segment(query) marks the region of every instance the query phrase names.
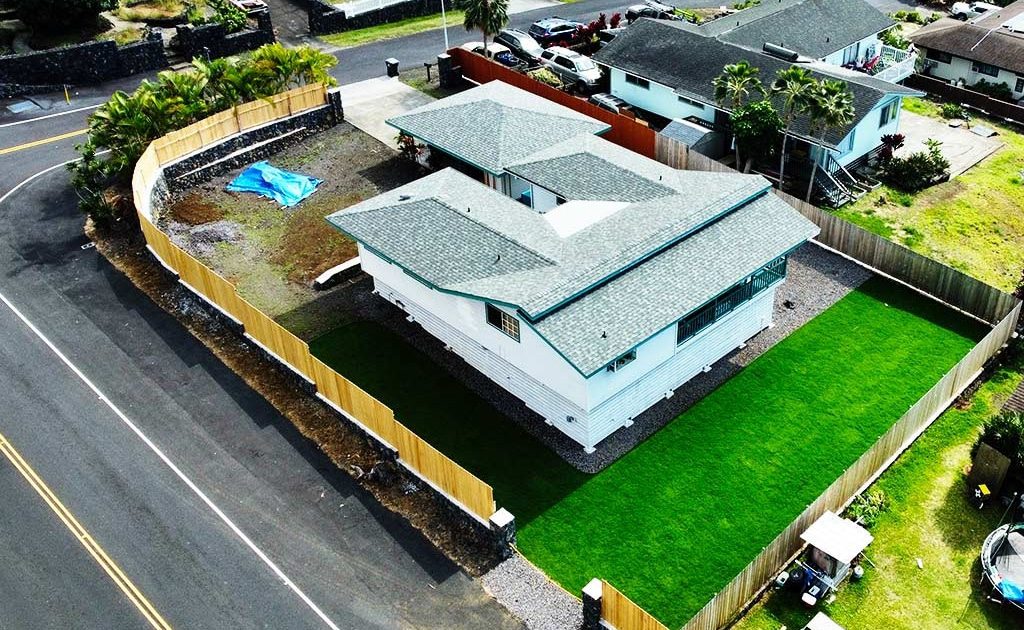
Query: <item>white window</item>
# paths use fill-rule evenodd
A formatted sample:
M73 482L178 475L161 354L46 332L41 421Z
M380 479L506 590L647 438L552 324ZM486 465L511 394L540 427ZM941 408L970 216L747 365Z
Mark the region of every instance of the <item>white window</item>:
M518 319L502 310L490 304L486 304L486 317L488 323L516 341L520 341L520 331Z
M899 108L900 99L894 99L881 108L879 123L879 128L883 127L896 118Z
M645 79L632 74L626 73L625 78L626 83L639 87L643 89L649 89L649 81Z
M843 60L842 65L854 63L857 61L858 57L860 42L858 42L846 48L843 53Z
M634 349L624 354L608 365L607 370L611 372L615 372L632 362L636 359L636 350Z
M1014 91L1019 93L1024 92L1024 77L1018 76L1015 83Z

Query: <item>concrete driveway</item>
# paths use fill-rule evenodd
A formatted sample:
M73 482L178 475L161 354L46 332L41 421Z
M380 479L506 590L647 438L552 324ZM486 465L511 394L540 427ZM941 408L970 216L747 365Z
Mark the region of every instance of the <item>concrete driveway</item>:
M950 162L950 173L952 178L958 176L1003 146L998 135L986 138L972 132L965 127L951 127L945 122L903 110L901 114L900 130L906 137L905 146L895 153L901 156L926 149L925 141L929 139L939 140L942 144L942 153Z
M341 94L346 120L392 149L396 149L397 130L386 124L385 120L405 113L435 100L430 96L403 83L397 78L382 77L348 84L341 87Z

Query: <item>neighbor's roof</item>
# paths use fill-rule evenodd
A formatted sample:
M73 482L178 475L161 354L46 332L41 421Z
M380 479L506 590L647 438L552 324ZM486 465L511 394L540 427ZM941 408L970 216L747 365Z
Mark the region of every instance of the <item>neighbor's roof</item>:
M699 142L708 136L716 133L711 129L709 129L699 124L682 119L674 119L665 127L660 131L661 135L674 139L690 147L694 147Z
M715 106L713 79L719 75L725 65L745 60L759 68L762 82L771 83L777 71L795 65L780 59L736 45L699 35L675 22L641 18L594 55L595 61L670 87L682 96ZM857 115L853 123L845 127L831 130L825 140L834 149L848 134L857 122L889 94L917 95L921 92L859 73L819 62L795 64L809 68L818 78L841 79L849 85ZM800 114L795 120L792 134L809 139L810 119Z
M742 279L817 233L817 227L769 192L768 182L759 176L674 170L597 138L575 138L514 166L542 180L547 174L530 166L548 164L553 170L583 163L607 176L618 177L626 173L647 181L629 181L622 195L585 176L577 183L557 178L544 180L547 185L562 186L571 201L544 215L449 168L327 217L333 225L425 282L440 289L518 308L542 336L585 376L594 372ZM551 221L561 210L586 213L589 206L596 216L565 233Z
M998 11L987 14L972 22L964 22L950 18L945 18L923 27L908 37L916 46L948 53L959 57L992 65L1009 71L1024 74L1024 0L1020 0ZM1012 20L1016 25L1014 31L1003 25Z
M818 549L842 563L849 564L873 541L872 535L865 529L852 521L842 518L830 511L826 511L800 536L806 543Z
M495 174L501 174L505 165L559 141L581 135L599 134L611 129L609 125L544 98L499 81L491 82L428 104L386 121L390 125L468 163Z
M821 58L886 29L894 25L894 21L864 0L803 0L782 4L768 0L758 6L763 12L745 20L738 26L734 26L738 18L749 10L740 11L736 15L712 21L709 25L721 21L726 29L717 35L721 39L759 52L767 41L813 58ZM777 7L774 11L768 10Z

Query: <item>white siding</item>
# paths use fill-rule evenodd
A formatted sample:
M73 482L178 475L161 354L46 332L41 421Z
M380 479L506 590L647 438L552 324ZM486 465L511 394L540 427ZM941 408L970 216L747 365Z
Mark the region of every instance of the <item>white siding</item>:
M877 34L873 34L856 43L857 47L857 52L855 60L861 64L880 54L881 50L881 43ZM829 64L840 66L844 65L844 60L847 48L851 46L846 46L835 51L820 59Z
M771 287L680 346L676 346L676 326L671 327L655 336L637 349L637 359L617 372L600 371L587 380L591 409L588 420L591 438L595 444L665 397L666 392L675 390L701 372L704 367L713 364L771 324L775 290Z
M610 68L610 85L611 93L640 108L668 118L685 118L689 116L695 116L708 122L714 122L715 110L710 105L700 108L680 100L678 96L671 87L649 81L649 87L645 88L626 82L626 73L620 69Z
M587 380L525 322L520 320L520 341L516 341L487 323L484 302L435 290L359 245L361 267L374 278L375 287L381 296L399 306L432 335L442 341L469 364L522 401L529 408L589 450L600 441L697 374L706 366L714 363L771 323L775 288L764 291L681 346L676 345L676 329L673 325L638 346L636 360L615 372L600 370Z
M994 77L973 71L971 61L965 58L953 56L950 63L945 63L932 59L928 59L922 48L921 56L930 67L928 75L953 82L962 79L965 87L969 88L981 79L996 83L1005 83L1010 87L1011 91L1015 90L1018 78L1024 78L1024 76L1003 69L999 70L999 76ZM1024 95L1024 91L1014 91L1014 96L1019 99Z

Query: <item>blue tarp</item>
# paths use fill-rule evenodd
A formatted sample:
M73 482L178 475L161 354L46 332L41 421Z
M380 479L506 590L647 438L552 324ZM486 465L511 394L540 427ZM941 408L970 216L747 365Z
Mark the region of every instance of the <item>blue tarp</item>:
M271 165L266 161L260 161L245 169L240 175L227 185L226 189L235 192L252 192L273 199L285 207L292 207L313 193L321 182L319 179L279 169Z
M1006 600L1017 603L1021 603L1024 602L1024 591L1014 583L1004 579L999 584L999 589L1002 595Z

